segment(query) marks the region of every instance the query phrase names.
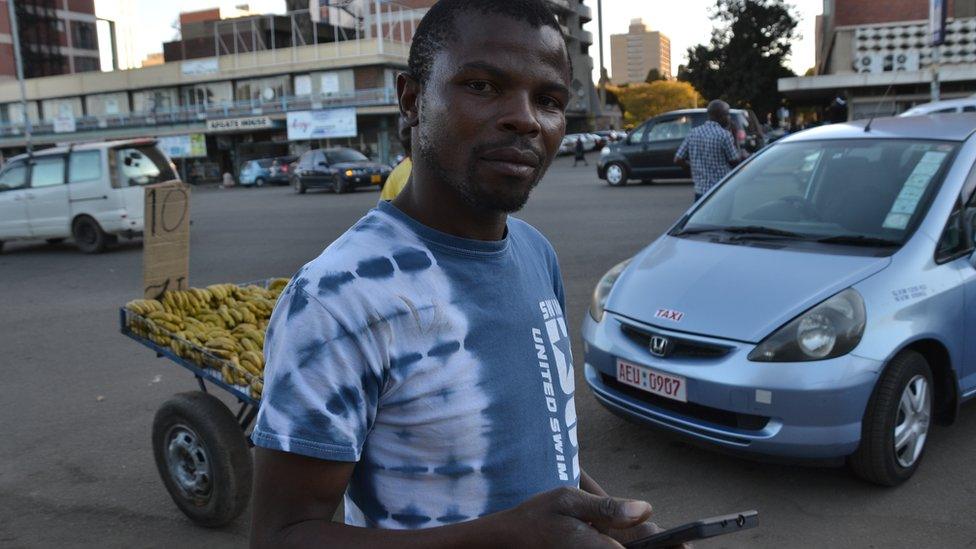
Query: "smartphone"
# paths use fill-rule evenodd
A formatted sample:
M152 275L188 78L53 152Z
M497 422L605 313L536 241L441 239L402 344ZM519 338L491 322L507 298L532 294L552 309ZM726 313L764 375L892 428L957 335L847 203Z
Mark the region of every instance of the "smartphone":
M738 513L704 519L664 531L639 540L632 541L623 545L628 549L650 549L671 547L683 543L737 532L758 526L758 512L753 510Z

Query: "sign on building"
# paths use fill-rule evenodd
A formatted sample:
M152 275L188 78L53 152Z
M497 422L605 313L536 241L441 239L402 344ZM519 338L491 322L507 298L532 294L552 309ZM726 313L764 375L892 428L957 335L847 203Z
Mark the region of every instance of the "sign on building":
M332 95L340 93L340 82L338 73L334 72L328 72L321 75L320 78L321 93L324 95Z
M288 112L287 117L287 132L289 140L302 140L353 137L358 133L357 126L356 111L355 107L308 111Z
M214 74L219 72L219 62L217 58L213 58L189 60L181 62L181 72L183 76L192 76Z
M164 153L171 158L184 158L207 157L206 139L204 134L192 134L190 135L168 136L160 137L157 144Z
M947 0L929 0L929 25L930 37L929 44L932 46L940 46L945 42L946 32L947 8Z
M207 132L223 132L244 131L256 129L274 128L274 122L267 116L256 116L230 119L207 119Z
M72 133L76 131L76 121L72 107L69 103L63 102L58 105L58 112L56 116L53 120L53 128L56 133Z

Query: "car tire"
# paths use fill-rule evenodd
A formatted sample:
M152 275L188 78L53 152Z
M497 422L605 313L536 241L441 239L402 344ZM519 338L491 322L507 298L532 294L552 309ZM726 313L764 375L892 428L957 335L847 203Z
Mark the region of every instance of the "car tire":
M231 411L215 396L199 391L175 394L161 406L155 414L152 431L152 446L158 472L177 507L197 525L214 528L226 525L240 515L247 506L251 494L253 469L250 450L244 433Z
M934 386L929 364L921 354L913 351L906 351L893 358L882 375L869 401L862 423L861 444L848 461L853 472L862 479L884 486L896 486L910 478L918 467L924 454L925 444L931 425ZM900 443L897 439L903 435L898 433L906 433Z
M88 216L81 216L76 219L72 225L72 236L76 245L82 253L94 254L103 252L108 244L111 242L111 238L104 232L96 220Z
M612 162L607 165L605 173L608 184L615 187L626 185L629 173L626 166L619 162Z
M294 181L293 185L295 190L297 194L305 194L306 190L307 190L302 182L299 176L294 177Z
M254 185L257 187L262 187L265 185L266 181L263 177L259 177L255 179Z
M348 191L347 185L343 178L337 175L334 180L333 187L335 194L342 194Z

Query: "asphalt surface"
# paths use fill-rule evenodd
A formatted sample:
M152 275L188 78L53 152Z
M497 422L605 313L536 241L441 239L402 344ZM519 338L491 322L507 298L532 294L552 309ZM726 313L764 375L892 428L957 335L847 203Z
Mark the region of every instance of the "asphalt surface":
M230 526L216 531L195 527L176 509L159 479L151 453L150 430L155 410L174 393L196 389L192 375L119 334L117 308L139 294L141 285L141 245L137 242L122 245L95 257L79 253L68 243L50 246L43 243L9 244L0 262L0 546L231 547L246 545L249 518L246 514ZM688 182L611 188L596 179L593 156L589 168L572 168L571 158L559 158L520 216L547 233L560 256L574 333L582 466L612 494L649 500L655 506L657 521L666 527L702 517L753 508L761 510L760 529L697 544L701 547L976 547L976 478L971 470L976 444L976 406L965 407L955 427L934 429L923 464L913 479L897 489L882 489L856 480L845 469L766 464L727 456L619 419L598 405L582 381L582 348L577 334L594 284L607 268L633 254L665 230L690 203L693 192ZM223 189L196 189L192 199L191 284L196 286L290 275L374 205L379 195L369 190L341 196L317 191L299 196L287 188Z

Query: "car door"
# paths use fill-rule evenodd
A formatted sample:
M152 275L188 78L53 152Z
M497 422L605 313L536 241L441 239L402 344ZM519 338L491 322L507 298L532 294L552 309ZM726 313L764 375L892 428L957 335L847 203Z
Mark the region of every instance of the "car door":
M958 206L950 217L936 251L936 261L955 268L962 278L964 306L963 305L964 327L962 342L963 363L957 370L961 391L965 393L976 389L976 338L967 336L976 330L976 256L973 252L976 247L976 192L976 166L974 166L969 175L960 198L960 203L963 207ZM958 248L958 253L952 250Z
M317 151L307 151L302 154L298 163L298 172L297 174L303 183L304 184L308 184L312 183L314 176L312 169L312 165Z
M56 238L69 236L70 215L69 194L66 182L66 158L62 155L53 155L34 158L30 176L30 182L27 195L28 218L32 237L43 238Z
M639 177L647 173L647 169L646 160L643 156L644 150L644 139L647 129L653 122L653 120L635 128L624 140L620 142L619 150L620 154L626 158L628 162L631 175L635 177Z
M673 162L678 149L693 127L692 118L689 114L662 118L650 127L645 138L645 155L651 174L658 177L684 177L683 169Z
M325 185L327 181L327 177L329 172L327 159L324 151L318 149L313 157L312 171L315 185L320 186Z
M0 241L18 238L25 238L30 236L30 230L26 195L28 191L27 184L28 167L25 161L19 160L8 163L0 173Z

